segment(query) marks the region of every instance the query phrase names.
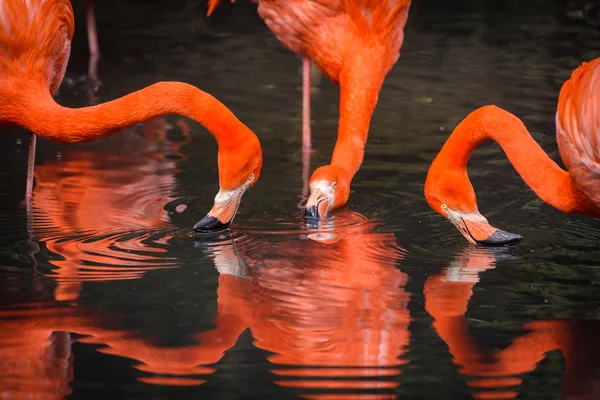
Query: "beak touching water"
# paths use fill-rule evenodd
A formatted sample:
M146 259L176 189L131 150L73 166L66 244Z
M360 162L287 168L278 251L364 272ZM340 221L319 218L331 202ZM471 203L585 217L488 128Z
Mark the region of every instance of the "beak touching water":
M488 246L510 246L518 243L524 238L520 235L508 232L495 228L489 224L486 218L477 211L469 213L463 213L447 209L448 218L459 230L470 243Z
M241 201L242 197L248 186L244 185L236 189L230 190L220 190L215 199L214 206L202 220L195 224L193 228L196 233L213 233L227 229L235 216Z
M311 193L306 205L304 214L306 218L312 218L317 219L326 217L333 204L333 195L335 184L330 184L320 182L311 186Z

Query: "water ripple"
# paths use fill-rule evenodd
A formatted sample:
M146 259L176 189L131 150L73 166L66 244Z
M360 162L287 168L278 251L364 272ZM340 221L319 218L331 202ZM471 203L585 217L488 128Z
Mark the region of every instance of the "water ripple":
M164 138L164 131L170 126L161 118L141 128L145 138L134 132L127 132L111 140L103 141L99 147L80 146L65 151L59 160L46 161L35 168L36 180L33 204L33 228L35 239L54 255L48 261L55 269L46 275L55 279L58 285L54 294L59 301L77 299L82 281L95 281L137 279L148 271L176 267L176 258L167 255L167 242L176 237L188 236L188 232L177 229L171 225L167 206L176 201L176 162L166 156L174 149Z
M246 229L245 235L236 241L238 252L250 266L249 276L252 287L253 321L250 327L257 346L274 354L267 359L275 365L271 372L277 376L275 383L281 386L315 390L337 389L345 392L357 389L377 390L374 395L384 396L385 392L398 386L397 376L401 373L399 367L405 364L404 348L409 342L408 326L410 318L407 307L409 295L403 288L408 277L398 269L398 264L406 252L397 245L393 233L377 233L378 222L354 212L342 211L334 218L318 226L316 230L284 229L267 232ZM301 240L287 237L288 234L301 234Z

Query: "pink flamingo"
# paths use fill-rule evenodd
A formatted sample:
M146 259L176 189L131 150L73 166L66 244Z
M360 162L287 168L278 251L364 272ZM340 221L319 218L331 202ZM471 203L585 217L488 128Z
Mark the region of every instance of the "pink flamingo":
M584 63L572 73L571 78L564 83L560 92L556 116L556 136L560 154L567 171L558 166L533 139L520 119L503 109L493 106L485 106L469 114L455 129L430 167L425 184L425 196L430 206L453 223L469 242L487 245L510 245L518 243L523 238L519 235L506 232L495 228L479 213L473 188L469 180L466 169L468 161L475 148L485 141L493 140L500 144L511 162L525 182L545 202L566 213L581 213L600 218L600 103L598 95L600 91L600 57L588 63Z

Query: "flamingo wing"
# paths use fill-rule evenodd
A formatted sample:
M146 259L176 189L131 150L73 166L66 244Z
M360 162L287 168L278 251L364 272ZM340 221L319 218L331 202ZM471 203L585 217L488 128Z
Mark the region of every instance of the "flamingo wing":
M361 26L361 31L365 32L369 32L380 41L387 43L398 40L398 34L402 32L407 19L410 0L342 0L343 6L345 11L355 23ZM398 48L402 45L400 41Z
M561 157L570 174L579 187L594 204L600 205L600 57L588 63L584 63L574 71L571 77L563 86L560 93L556 117L557 135L557 141Z

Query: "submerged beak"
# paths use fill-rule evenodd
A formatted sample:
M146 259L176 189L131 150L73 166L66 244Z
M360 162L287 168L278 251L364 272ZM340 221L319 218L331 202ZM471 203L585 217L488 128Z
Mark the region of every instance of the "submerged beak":
M488 246L511 246L520 242L523 238L521 235L508 232L495 228L489 224L486 218L477 211L470 213L462 213L449 210L448 214L448 218L459 230L470 243Z
M202 220L195 224L193 228L196 233L212 233L224 230L228 228L236 214L241 201L242 196L247 188L247 184L234 190L220 190L215 199L214 206Z
M322 185L316 185L311 188L311 193L306 205L304 214L306 218L310 218L317 219L326 217L333 203L333 188L325 187Z

